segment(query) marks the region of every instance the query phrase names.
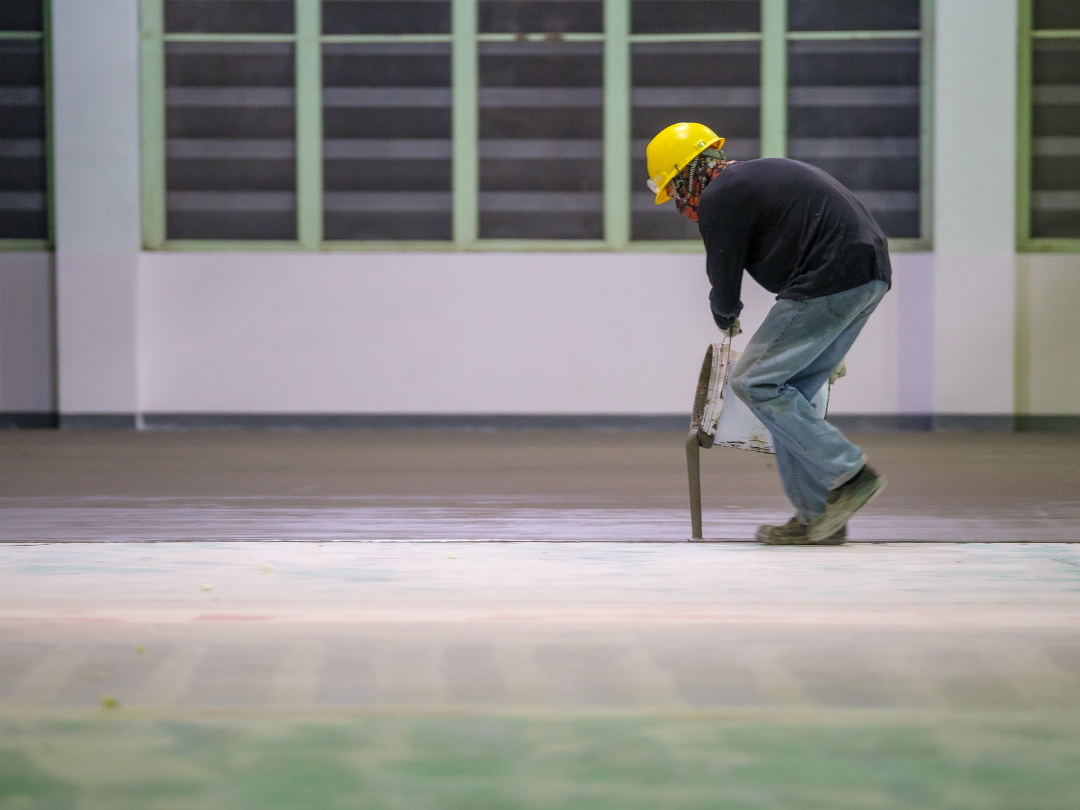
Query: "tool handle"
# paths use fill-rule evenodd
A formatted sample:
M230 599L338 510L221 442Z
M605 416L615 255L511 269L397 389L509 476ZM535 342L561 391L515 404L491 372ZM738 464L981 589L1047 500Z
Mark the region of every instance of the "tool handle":
M702 530L702 518L700 468L700 451L697 433L697 429L691 429L685 444L687 463L691 512L692 526L692 539L697 540L703 539Z

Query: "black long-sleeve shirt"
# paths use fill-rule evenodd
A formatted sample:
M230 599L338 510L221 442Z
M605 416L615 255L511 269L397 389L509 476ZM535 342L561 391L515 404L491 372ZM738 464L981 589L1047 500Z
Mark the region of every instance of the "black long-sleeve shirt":
M727 329L742 310L740 296L743 270L778 298L802 300L838 293L880 279L891 285L891 269L886 238L863 204L837 180L813 166L789 159L762 159L733 164L725 169L701 193L698 209L699 227L707 252L707 272L712 286L710 301L714 320L721 329Z

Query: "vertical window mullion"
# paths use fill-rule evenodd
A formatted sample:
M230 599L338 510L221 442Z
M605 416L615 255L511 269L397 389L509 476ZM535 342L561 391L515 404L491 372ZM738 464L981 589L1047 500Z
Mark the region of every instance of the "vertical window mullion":
M308 250L317 249L322 240L323 221L322 206L323 191L322 122L321 29L321 0L296 0L295 8L296 64L295 90L296 94L296 167L297 201L297 235L301 248Z
M42 10L43 14L42 36L43 48L43 84L45 127L45 142L44 155L46 175L45 182L46 208L46 245L48 249L55 249L55 234L54 131L52 65L52 15L51 0L43 0Z
M631 194L630 181L632 141L631 136L631 88L629 35L630 31L630 0L605 0L604 9L604 117L603 121L604 155L604 236L609 248L624 249L630 241L630 208Z
M452 154L453 238L458 248L469 247L477 241L479 221L479 172L478 168L479 132L478 120L479 116L478 86L479 80L477 32L478 28L478 0L452 0Z
M761 57L761 157L767 158L787 157L787 83L787 0L761 0L761 28L762 34Z
M1032 105L1033 101L1032 74L1032 39L1033 5L1032 0L1019 0L1018 82L1018 106L1017 110L1018 130L1017 190L1018 198L1017 227L1018 243L1021 247L1032 237L1031 221L1032 156Z
M141 118L142 152L141 156L142 196L141 202L143 243L146 249L159 249L164 245L166 216L165 197L166 187L165 85L163 29L163 0L140 0Z
M921 30L920 73L920 206L920 240L929 243L933 237L933 195L934 173L933 145L934 71L934 0L921 0L920 16Z
M919 247L929 231L931 210L927 203L932 180L929 156L930 121L927 115L931 89L932 67L921 20L933 13L929 0L879 0L854 3L849 0L801 0L789 2L788 65L788 155L824 170L846 186L864 203L890 240L902 239L904 248Z

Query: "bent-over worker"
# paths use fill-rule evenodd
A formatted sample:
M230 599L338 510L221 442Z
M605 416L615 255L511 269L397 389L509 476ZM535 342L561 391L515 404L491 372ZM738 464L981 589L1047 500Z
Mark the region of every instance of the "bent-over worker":
M887 482L869 467L864 453L818 413L811 401L839 366L867 320L892 284L887 239L863 204L839 182L818 168L790 159L726 160L721 148L725 140L700 123L678 123L663 130L647 146L649 185L659 205L673 198L679 211L697 224L706 248L711 308L716 325L728 338L740 334L741 288L743 270L778 298L731 373L731 388L771 432L780 480L797 513L785 526L760 526L756 539L769 545L835 545L845 542L847 520L881 491Z

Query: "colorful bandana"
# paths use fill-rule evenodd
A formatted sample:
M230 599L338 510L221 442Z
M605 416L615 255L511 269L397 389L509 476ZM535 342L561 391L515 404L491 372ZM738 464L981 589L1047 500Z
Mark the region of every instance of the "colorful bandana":
M728 166L735 164L735 160L725 160L723 152L712 149L706 149L687 165L685 169L674 177L672 181L675 192L673 198L679 212L694 222L698 221L698 205L700 194L708 184L713 179Z

